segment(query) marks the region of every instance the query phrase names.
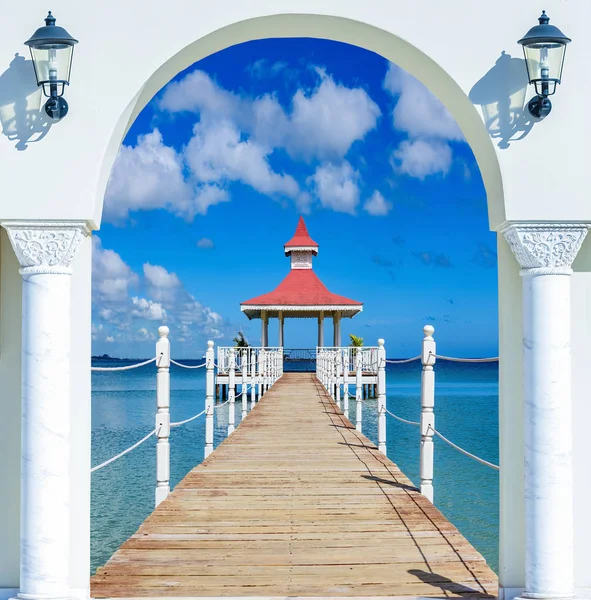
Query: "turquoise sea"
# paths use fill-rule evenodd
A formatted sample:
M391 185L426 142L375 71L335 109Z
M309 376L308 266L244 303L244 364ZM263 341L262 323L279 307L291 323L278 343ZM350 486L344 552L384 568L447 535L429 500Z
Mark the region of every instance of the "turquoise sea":
M154 508L155 466L155 439L151 438L136 450L92 475L91 516L91 572L106 562L122 542L133 533ZM439 361L436 366L436 428L455 443L485 459L498 464L498 368L496 363L463 364ZM498 473L462 455L435 438L435 504L484 556L494 570L498 568ZM155 392L156 376L154 364L134 370L119 372L92 372L92 465L99 464L134 443L153 429L156 407ZM401 417L417 421L420 414L420 365L419 361L404 365L387 365L387 408ZM204 444L204 421L202 417L171 432L171 487L177 484L189 470L202 461ZM205 375L202 369L189 371L173 366L171 370L171 419L178 422L203 410L205 398ZM416 485L419 481L419 429L387 417L388 455ZM364 406L363 433L377 443L377 414ZM215 445L225 438L227 423L227 406L220 408L215 431ZM100 366L120 366L125 363L100 360ZM240 410L236 409L236 419L240 421ZM183 361L200 365L201 361Z

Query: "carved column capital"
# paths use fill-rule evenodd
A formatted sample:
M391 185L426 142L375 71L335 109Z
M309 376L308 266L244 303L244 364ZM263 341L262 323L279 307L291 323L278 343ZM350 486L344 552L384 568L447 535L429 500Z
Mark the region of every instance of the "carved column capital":
M567 275L572 273L572 265L583 243L591 224L585 223L524 223L516 222L508 224L500 230L506 239L522 269L522 274L548 274Z
M47 222L26 221L22 222L6 222L1 225L6 229L13 248L21 267L20 271L21 275L44 274L71 274L71 266L83 238L90 235L90 230L85 222Z

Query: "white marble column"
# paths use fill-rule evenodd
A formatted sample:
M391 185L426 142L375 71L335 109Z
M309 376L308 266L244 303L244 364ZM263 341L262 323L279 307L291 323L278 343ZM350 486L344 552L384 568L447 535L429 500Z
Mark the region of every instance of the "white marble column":
M525 522L525 599L574 598L572 442L570 315L570 283L571 267L590 226L580 223L510 223L502 231L522 269L523 297L524 418Z
M4 222L4 226L20 263L23 281L22 296L22 408L21 489L20 584L19 599L32 600L67 598L69 594L69 462L70 446L69 431L70 395L71 265L82 239L90 233L85 223L76 222Z
M324 345L324 311L320 311L318 318L318 347L323 347Z

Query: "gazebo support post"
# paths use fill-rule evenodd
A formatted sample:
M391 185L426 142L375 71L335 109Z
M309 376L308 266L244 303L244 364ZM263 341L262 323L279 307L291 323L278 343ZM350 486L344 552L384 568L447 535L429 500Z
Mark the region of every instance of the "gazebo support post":
M280 348L284 347L284 315L283 311L279 311L278 316L279 323L278 327L279 333L279 346Z
M324 311L320 311L318 318L318 347L323 347L324 345Z
M333 347L341 347L341 311L336 311L333 316Z

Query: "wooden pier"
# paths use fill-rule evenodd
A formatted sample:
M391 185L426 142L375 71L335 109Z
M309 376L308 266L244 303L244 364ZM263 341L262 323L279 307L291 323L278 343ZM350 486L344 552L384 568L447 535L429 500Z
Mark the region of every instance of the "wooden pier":
M370 596L495 597L498 580L483 558L434 506L418 492L405 475L343 416L313 374L285 374L267 393L239 427L202 464L193 469L91 580L92 598L179 596Z

